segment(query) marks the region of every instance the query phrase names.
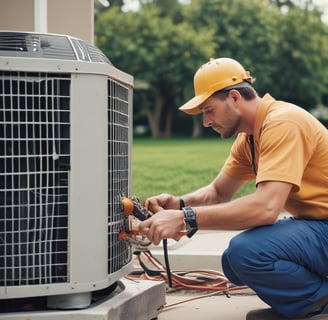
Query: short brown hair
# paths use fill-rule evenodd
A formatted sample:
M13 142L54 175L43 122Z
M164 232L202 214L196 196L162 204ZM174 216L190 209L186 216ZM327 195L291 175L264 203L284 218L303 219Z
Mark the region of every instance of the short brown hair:
M255 90L252 86L248 86L248 87L232 89L228 90L221 90L214 92L212 96L218 98L223 101L224 100L226 99L228 95L231 90L237 90L245 100L250 100L254 99L257 95L256 91Z

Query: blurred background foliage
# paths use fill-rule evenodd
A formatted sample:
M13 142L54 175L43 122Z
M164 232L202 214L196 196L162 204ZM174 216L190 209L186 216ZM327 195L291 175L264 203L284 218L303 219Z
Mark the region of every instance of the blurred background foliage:
M98 7L95 16L95 43L109 58L115 67L133 75L135 80L134 99L134 125L136 132L154 137L187 136L199 137L212 134L203 130L201 116L190 117L179 111L178 107L193 96L193 76L198 67L213 57L230 57L236 59L257 79L254 85L260 96L268 92L276 98L293 102L308 110L322 108L328 104L328 25L322 21L322 12L308 0L191 0L187 1L171 0L139 0L139 10L123 12L123 0L113 0L108 8Z

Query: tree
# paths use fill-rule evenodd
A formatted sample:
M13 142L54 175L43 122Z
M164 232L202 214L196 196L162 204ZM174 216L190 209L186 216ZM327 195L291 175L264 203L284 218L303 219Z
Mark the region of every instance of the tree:
M311 5L311 1L267 0L191 0L189 5L181 5L178 0L140 0L141 8L138 12L122 12L118 6L110 7L98 13L95 25L97 46L104 51L116 67L132 74L135 78L135 118L147 117L153 137L170 136L173 119L193 122L193 136L201 135L201 122L199 117L188 117L179 112L177 117L173 118L177 113L177 107L194 95L192 81L196 68L212 57L231 57L237 59L257 80L254 85L261 96L269 90L277 99L284 99L311 108L323 103L328 96L328 27L321 22L321 12ZM169 10L164 6L169 3Z
M262 92L262 87L270 84L271 80L270 76L273 66L272 62L278 42L278 37L275 33L275 21L280 14L280 12L277 7L270 5L270 2L265 0L252 0L248 1L240 0L197 0L187 9L186 18L190 23L197 20L197 26L202 27L206 25L215 32L216 57L230 57L236 59L247 69L251 71L252 75L261 80L261 83L257 82L255 84L258 90Z
M96 44L110 59L115 66L133 75L137 81L141 80L146 84L147 96L142 91L139 96L135 89L140 105L136 106L136 112L140 112L139 108L146 113L153 137L167 137L171 135L172 117L175 109L190 92L191 82L196 67L213 55L212 31L196 33L191 25L183 22L174 24L170 17L160 17L161 11L155 6L147 5L137 12L123 13L116 8L110 8L100 13L96 22Z
M279 24L279 46L276 51L275 58L276 64L271 74L273 81L271 86L272 92L280 98L291 101L307 109L311 109L322 103L325 95L328 93L327 85L328 71L328 42L323 39L328 39L328 28L321 21L319 12L315 10L302 9L295 6L286 13L281 15L277 21L277 27Z
M197 20L197 26L202 27L206 25L215 30L216 48L219 56L225 56L234 58L241 62L257 79L254 85L261 96L268 90L279 99L284 99L305 106L313 107L321 103L328 91L327 86L327 78L328 66L327 62L328 52L327 32L327 28L320 19L321 12L309 5L309 1L303 1L302 7L296 5L295 1L245 0L194 0L186 15L190 23ZM281 11L281 6L288 6L288 11Z

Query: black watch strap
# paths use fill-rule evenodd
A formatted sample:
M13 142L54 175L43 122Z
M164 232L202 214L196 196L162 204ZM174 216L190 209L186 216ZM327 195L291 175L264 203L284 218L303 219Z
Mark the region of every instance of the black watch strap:
M184 198L179 198L179 207L181 211L184 206L185 208L185 203L183 199Z
M198 229L196 219L196 214L194 210L190 207L183 207L182 210L184 211L184 215L185 215L184 221L188 229L190 230L187 235L190 238L196 233Z

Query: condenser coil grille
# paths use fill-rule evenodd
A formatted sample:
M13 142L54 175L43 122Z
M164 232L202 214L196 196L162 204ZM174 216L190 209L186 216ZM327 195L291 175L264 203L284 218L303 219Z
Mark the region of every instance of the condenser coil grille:
M131 246L126 242L118 241L118 234L121 228L123 222L121 198L122 194L129 195L129 143L130 139L129 134L129 89L114 80L108 79L108 105L109 109L108 114L108 162L109 174L108 178L109 184L109 202L108 206L109 218L109 240L108 253L109 261L108 266L110 274L119 270L131 260Z
M0 286L11 286L68 282L68 194L70 158L70 75L64 74L17 72L0 72Z

